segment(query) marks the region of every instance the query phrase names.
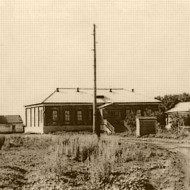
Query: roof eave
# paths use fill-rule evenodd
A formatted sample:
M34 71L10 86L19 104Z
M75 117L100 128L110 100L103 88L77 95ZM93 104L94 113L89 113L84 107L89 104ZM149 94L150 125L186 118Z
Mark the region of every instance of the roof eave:
M26 108L27 107L38 106L42 105L43 107L44 103L34 103L36 104L31 104L23 106Z
M38 106L42 106L57 105L91 105L94 103L90 102L42 102L44 103L39 103L27 105L25 105L25 108L29 107ZM148 105L146 104L153 105L157 105L161 102L113 102L114 104L127 105L143 105L141 104ZM98 102L96 103L100 105L102 104L111 103L109 102Z

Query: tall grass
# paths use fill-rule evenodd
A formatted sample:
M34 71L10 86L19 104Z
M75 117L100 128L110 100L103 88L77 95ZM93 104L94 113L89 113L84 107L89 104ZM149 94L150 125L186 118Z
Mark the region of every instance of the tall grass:
M88 178L93 182L109 180L109 176L114 173L116 168L124 163L132 161L148 161L154 154L148 146L146 151L142 151L142 145L138 144L124 144L119 141L119 137L113 136L102 136L100 141L95 135L64 135L66 136L57 137L57 142L51 146L49 150L49 154L46 160L48 165L46 169L59 175L64 176L70 175L70 177L77 176L77 172L84 172L84 171L88 174Z
M140 167L149 163L149 161L153 161L150 168L158 166L155 163L155 159L165 156L160 154L162 153L149 145L136 143L121 142L122 139L118 136L102 136L99 140L96 135L88 134L74 134L66 133L63 135L12 135L6 137L3 147L6 151L13 150L25 150L44 154L42 158L40 155L40 172L41 178L35 182L38 186L42 182L45 186L48 180L52 183L57 184L63 189L68 189L67 186L76 189L80 186L81 189L105 189L111 189L111 187L115 185L121 189L125 188L126 189L132 189L131 186L137 189L137 186L146 188L145 187L149 182L143 172L145 170ZM100 188L103 184L107 188ZM141 161L141 165L139 165ZM45 173L41 172L45 171Z

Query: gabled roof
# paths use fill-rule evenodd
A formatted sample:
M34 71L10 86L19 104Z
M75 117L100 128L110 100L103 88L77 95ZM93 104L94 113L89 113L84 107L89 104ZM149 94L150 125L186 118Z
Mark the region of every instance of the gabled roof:
M23 123L22 119L20 115L7 115L3 116L0 116L0 124L6 124L19 123Z
M181 102L177 104L176 103L175 107L167 111L166 113L181 112L189 112L190 110L190 102Z
M87 89L81 88L69 89L59 88L51 94L45 99L42 101L34 103L36 104L40 104L57 103L90 103L90 105L93 101L93 89ZM97 89L97 96L100 98L97 98L97 103L146 103L158 103L161 102L157 100L152 98L148 98L139 94L123 89Z

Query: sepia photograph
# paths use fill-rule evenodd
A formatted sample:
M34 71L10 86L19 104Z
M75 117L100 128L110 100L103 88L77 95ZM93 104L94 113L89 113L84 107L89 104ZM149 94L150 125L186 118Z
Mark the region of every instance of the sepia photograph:
M0 168L0 190L190 190L190 0L22 0L0 0Z

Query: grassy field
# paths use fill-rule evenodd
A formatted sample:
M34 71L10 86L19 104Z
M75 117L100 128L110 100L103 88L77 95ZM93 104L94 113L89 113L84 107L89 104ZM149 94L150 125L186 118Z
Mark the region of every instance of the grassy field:
M184 176L179 158L176 154L152 145L120 141L120 137L116 136L102 136L100 140L94 135L86 134L78 134L66 133L62 135L7 135L0 151L0 189L71 189L79 189L83 190L92 189L107 189L152 190L156 189L183 190L184 188L183 182Z

